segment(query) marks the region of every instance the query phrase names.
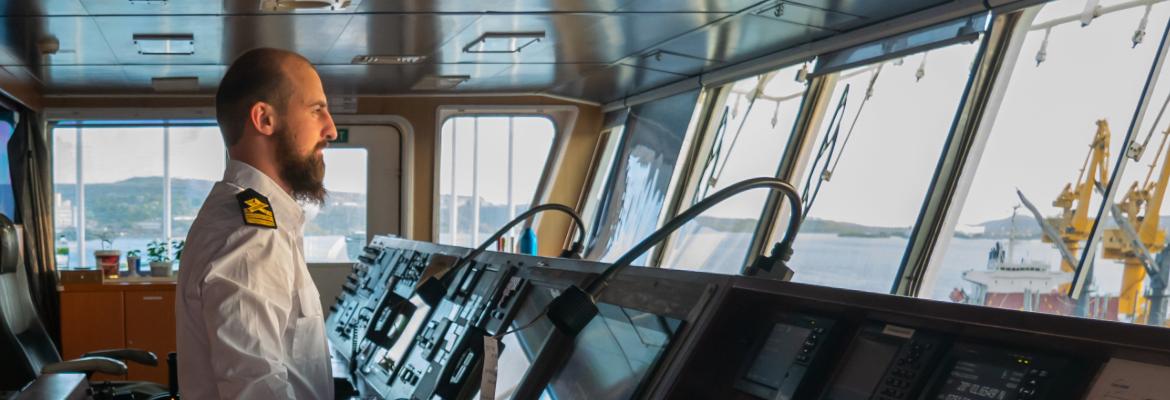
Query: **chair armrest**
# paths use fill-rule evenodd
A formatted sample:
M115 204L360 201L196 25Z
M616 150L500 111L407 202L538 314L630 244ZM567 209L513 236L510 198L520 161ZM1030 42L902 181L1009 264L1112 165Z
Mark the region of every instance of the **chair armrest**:
M143 365L154 366L159 365L158 360L155 354L151 352L139 349L124 348L126 349L117 349L99 350L86 353L81 357L103 357L112 358L117 360L130 361Z
M41 372L42 374L55 373L80 372L88 373L98 372L113 375L126 375L127 371L126 364L118 360L106 357L84 357L77 359L50 364L43 367Z

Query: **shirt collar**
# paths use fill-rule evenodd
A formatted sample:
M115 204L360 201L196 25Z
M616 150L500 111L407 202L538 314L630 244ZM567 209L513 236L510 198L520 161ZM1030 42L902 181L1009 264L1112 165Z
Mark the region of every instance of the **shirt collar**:
M282 188L270 177L249 164L236 160L229 160L223 181L234 184L243 188L250 188L268 198L276 214L277 227L286 226L281 224L282 220L295 222L296 227L302 226L304 222L304 212L300 205Z

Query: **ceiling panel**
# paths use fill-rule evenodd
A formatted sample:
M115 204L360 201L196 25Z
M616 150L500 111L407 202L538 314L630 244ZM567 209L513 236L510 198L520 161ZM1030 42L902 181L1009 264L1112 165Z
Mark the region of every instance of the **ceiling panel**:
M632 56L621 61L621 64L642 68L652 69L662 71L685 75L695 75L706 70L722 64L719 61L706 59L668 51L664 50L654 50L649 52Z
M3 40L9 56L0 61L7 65L17 64L28 65L48 64L53 65L106 65L117 64L117 60L107 43L98 25L90 17L28 17L24 18L5 18L7 28ZM37 40L57 40L58 48L56 53L41 58L36 47Z
M86 15L86 11L79 0L0 0L0 15L13 16L32 16L55 15Z
M402 93L416 93L410 89L421 78L428 75L466 75L471 76L470 82L496 75L511 66L506 64L417 64L413 65L324 65L316 67L322 79L325 91L331 94L367 94L372 95Z
M593 72L583 78L560 85L550 90L550 92L565 96L584 99L604 103L620 99L628 95L634 94L686 78L682 75L628 66L619 64Z
M829 36L831 31L779 21L754 15L744 15L727 22L712 26L672 40L658 49L682 55L725 63L734 63Z
M475 0L370 0L365 2L357 8L359 12L547 12L551 11L562 12L603 12L615 10L628 0Z
M96 22L118 61L123 64L221 64L221 45L224 41L224 18L216 16L105 16L91 18ZM194 38L194 54L186 55L160 55L140 54L133 38L135 34L192 34Z
M272 11L261 9L262 0L214 0L217 1L222 1L224 11L229 14L250 14L263 13L275 15L314 14L351 14L361 9L363 0L350 0L350 6L342 9L338 9L324 8L320 9L312 8L298 9L287 11ZM401 0L371 0L374 2L397 2ZM214 1L212 0L170 0L173 1Z
M486 91L503 91L522 92L539 91L547 89L559 83L579 79L594 71L608 67L608 64L549 64L522 64L510 65L498 74L480 79L473 79L460 86L459 90Z
M838 31L842 31L852 26L865 25L867 18L843 12L795 3L785 2L778 2L753 9L751 14L762 17L774 19L779 21L812 27Z
M74 93L78 94L93 93L142 93L150 90L149 82L144 85L133 86L128 82L121 66L89 66L56 65L40 68L36 73L41 81L45 84L47 94Z
M224 12L224 1L198 0L141 1L121 0L79 0L87 13L92 16L101 15L124 15L131 14L154 15L179 14L219 14Z
M878 20L901 15L916 11L951 2L957 0L884 0L880 1L866 0L784 0L785 2L815 7L821 9L860 16L872 20Z
M774 0L629 0L618 10L624 12L738 12L759 4Z
M249 49L260 47L271 47L296 51L315 63L321 63L353 16L344 14L289 15L234 16L226 18L224 37L231 39L223 43L223 64L227 64Z
M223 75L226 71L226 66L216 65L130 65L123 68L127 83L136 87L150 87L152 78L168 78L197 77L199 84L199 93L214 94Z
M573 33L554 48L555 54L552 58L559 62L579 63L588 62L600 62L611 63L633 54L641 54L651 47L677 36L702 27L730 15L715 13L654 13L650 14L619 14L607 15L585 30L560 31Z
M322 61L328 64L348 64L356 55L431 55L440 45L479 18L478 16L458 15L382 14L384 15L356 15L351 20Z
M588 63L611 63L678 35L698 28L728 15L715 13L674 13L620 14L595 14L493 15L483 16L443 45L434 57L441 62ZM464 48L487 32L545 32L545 38L515 54L467 53Z

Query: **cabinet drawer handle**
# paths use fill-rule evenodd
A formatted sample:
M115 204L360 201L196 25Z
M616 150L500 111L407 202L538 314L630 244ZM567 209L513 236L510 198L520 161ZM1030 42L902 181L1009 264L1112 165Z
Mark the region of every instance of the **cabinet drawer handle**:
M154 300L163 300L163 297L161 296L143 296L142 300L149 300L147 301Z

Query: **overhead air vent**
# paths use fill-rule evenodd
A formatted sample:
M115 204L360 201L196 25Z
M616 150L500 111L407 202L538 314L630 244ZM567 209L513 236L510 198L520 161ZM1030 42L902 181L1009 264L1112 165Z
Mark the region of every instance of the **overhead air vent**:
M284 11L311 10L326 10L337 11L347 9L351 4L351 0L261 0L260 10L269 12Z
M421 79L412 86L411 90L451 90L470 79L470 76L466 75L448 75L436 76L432 75L430 76L426 76Z
M475 40L463 48L464 52L471 53L518 53L524 48L545 38L545 32L541 31L533 31L531 32L489 32L485 33Z
M133 34L133 40L139 54L148 55L189 55L194 54L195 50L194 34Z
M152 88L157 92L190 92L198 90L199 86L198 79L197 77L152 77Z
M392 65L415 64L421 63L427 59L427 56L417 55L360 55L355 57L351 60L351 64L363 64L368 65L373 64Z

